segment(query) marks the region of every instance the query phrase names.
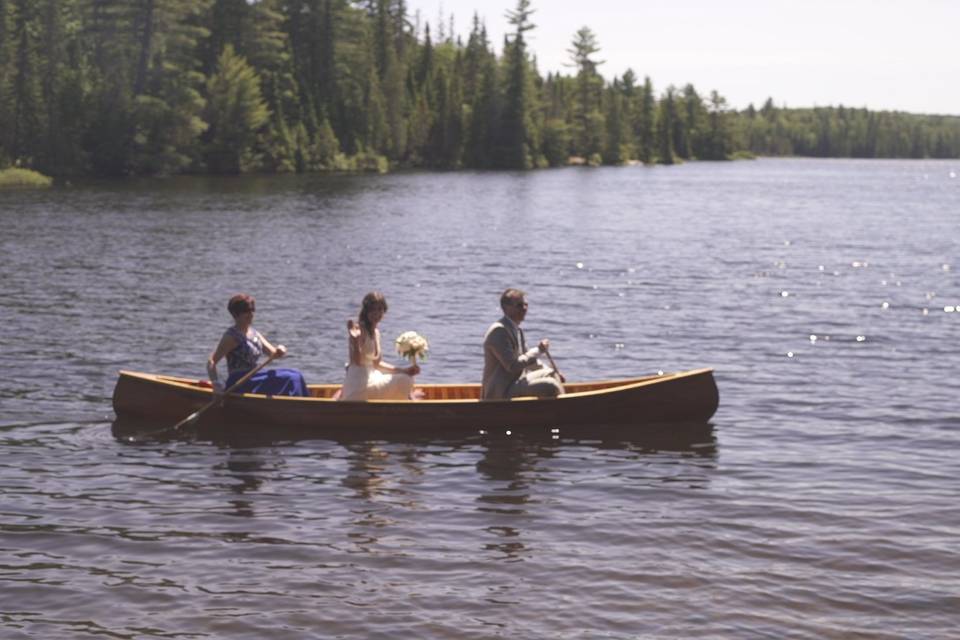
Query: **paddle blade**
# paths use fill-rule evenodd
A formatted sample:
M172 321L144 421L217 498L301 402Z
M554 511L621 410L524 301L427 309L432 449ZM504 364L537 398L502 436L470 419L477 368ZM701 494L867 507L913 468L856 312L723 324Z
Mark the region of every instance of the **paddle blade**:
M183 420L175 425L173 428L174 431L178 430L182 427L187 425L195 421L199 417L203 410L202 409L196 411L188 416Z

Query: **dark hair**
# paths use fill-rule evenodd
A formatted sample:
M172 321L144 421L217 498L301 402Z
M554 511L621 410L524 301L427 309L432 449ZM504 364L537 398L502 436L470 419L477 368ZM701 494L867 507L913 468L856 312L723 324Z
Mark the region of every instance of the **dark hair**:
M373 327L369 319L369 312L376 306L381 306L385 314L388 308L386 300L382 293L375 291L369 293L363 298L361 310L359 314L359 322L366 330L369 335L373 336Z
M502 294L500 300L501 308L505 310L508 305L525 297L527 295L524 291L514 288L507 288Z
M227 308L231 315L235 318L241 314L248 311L255 311L255 301L254 297L247 294L237 294L230 298Z

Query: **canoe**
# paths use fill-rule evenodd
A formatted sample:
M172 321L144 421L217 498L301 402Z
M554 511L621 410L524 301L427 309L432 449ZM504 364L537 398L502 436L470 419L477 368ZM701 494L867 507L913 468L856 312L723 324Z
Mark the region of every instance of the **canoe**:
M479 401L480 384L417 384L425 397L418 401L390 401L344 402L333 399L339 384L308 384L309 397L297 398L248 394L230 394L222 405L202 413L200 425L261 425L319 429L433 429L503 427L513 428L597 424L635 425L651 422L707 422L717 409L719 397L712 369L699 369L690 371L616 380L606 380L565 384L566 393L554 399L519 398L511 400ZM174 424L211 401L213 397L209 381L121 370L113 395L113 406L119 420Z

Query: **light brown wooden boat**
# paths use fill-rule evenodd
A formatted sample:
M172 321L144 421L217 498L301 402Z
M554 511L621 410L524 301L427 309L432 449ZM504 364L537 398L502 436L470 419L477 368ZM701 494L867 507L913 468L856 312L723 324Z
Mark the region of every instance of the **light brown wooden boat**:
M705 422L716 412L719 396L711 368L626 379L565 383L566 392L555 399L518 398L511 400L480 401L480 384L417 384L425 398L417 401L387 401L345 402L334 400L339 384L308 385L309 397L297 398L249 394L229 395L222 406L207 411L200 419L200 425L225 425L236 424L323 429L419 429L482 428L491 426L512 428L590 424L633 425L668 422ZM175 423L211 401L212 391L207 381L121 370L113 395L113 405L118 419Z

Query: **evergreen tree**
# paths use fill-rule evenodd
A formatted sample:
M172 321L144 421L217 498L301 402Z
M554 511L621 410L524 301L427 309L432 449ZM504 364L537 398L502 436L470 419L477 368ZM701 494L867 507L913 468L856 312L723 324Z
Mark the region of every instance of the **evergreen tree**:
M629 151L627 129L624 125L624 105L626 98L623 93L623 87L616 79L607 93L606 142L603 158L605 164L618 165L626 163L629 159Z
M707 140L704 157L705 159L718 160L728 159L732 152L731 133L728 121L726 100L714 90L710 93L708 120Z
M595 34L587 27L582 27L576 34L572 46L568 51L577 70L577 106L574 118L576 123L576 154L589 158L600 155L604 149L604 119L600 110L603 81L596 68L604 62L595 60L593 56L600 51Z
M208 168L216 173L237 173L255 166L255 159L250 156L259 130L267 121L270 114L262 98L259 79L254 69L242 58L235 54L232 45L227 45L218 60L217 68L207 83L208 104L206 110L206 119L210 123L205 154Z
M196 53L200 42L210 34L199 24L201 15L210 8L210 0L137 0L134 31L138 46L137 64L134 75L133 94L134 98L131 155L132 170L137 173L173 173L190 165L199 158L194 154L198 137L208 126L202 119L204 100L201 92L205 78L199 71Z
M11 92L12 100L11 113L10 154L16 160L31 164L38 149L35 141L40 137L42 123L39 116L41 112L42 99L39 77L40 60L36 36L38 17L36 4L30 0L17 0L14 2L13 25L11 36L14 49L14 60Z
M666 92L659 102L656 119L656 138L657 160L660 164L671 165L676 161L673 146L673 132L675 113L675 90L672 86L667 88Z
M84 89L89 82L87 67L77 46L70 46L80 21L77 3L57 0L45 0L41 5L43 13L42 26L40 34L41 50L45 52L41 84L44 108L43 114L45 135L38 153L37 166L45 173L58 176L73 173L80 173L86 169L85 155L82 148L83 129L88 118Z
M656 156L656 136L655 132L656 114L656 103L653 86L650 77L645 77L644 84L640 93L639 102L634 121L634 137L636 141L638 159L647 165L653 163Z
M496 163L502 107L499 90L499 72L493 53L484 56L480 72L480 83L471 105L467 141L465 163L468 167L485 169L494 167Z
M13 129L11 125L13 121L13 98L12 80L14 75L12 38L13 12L13 0L0 0L0 170L12 161Z
M502 117L500 128L500 152L495 161L499 167L514 169L527 169L533 166L532 150L534 135L531 120L531 112L533 108L533 99L529 80L528 59L524 34L535 27L529 20L534 11L530 6L530 0L518 0L516 10L507 13L509 23L514 27L513 39L507 43L504 53L506 72L506 79Z

